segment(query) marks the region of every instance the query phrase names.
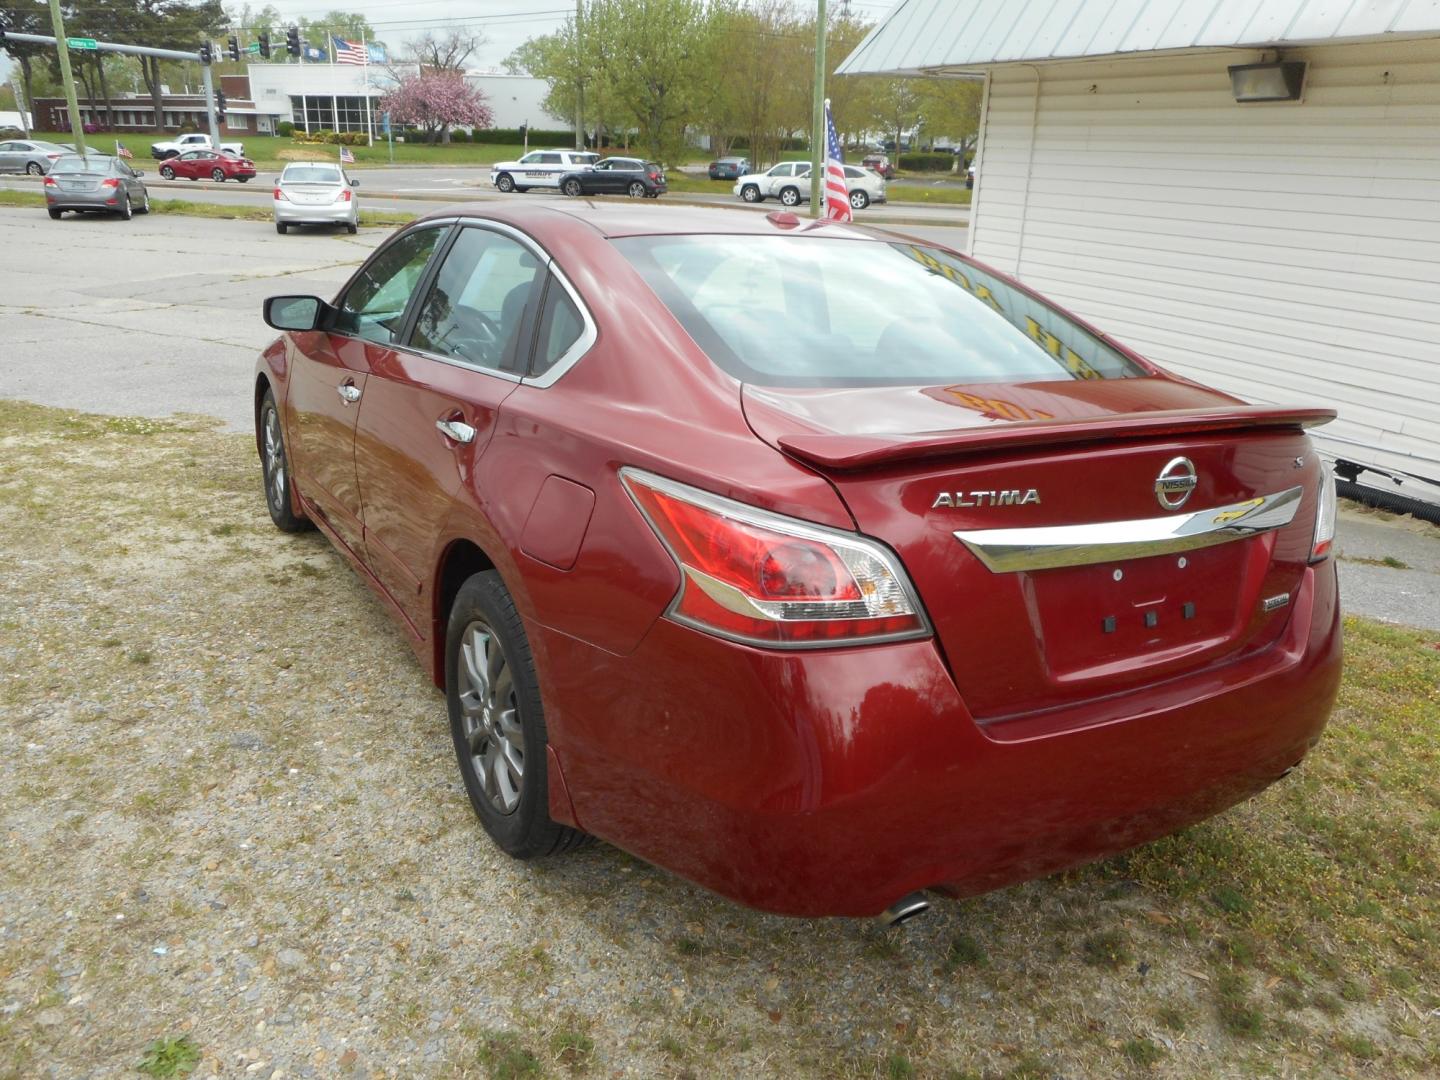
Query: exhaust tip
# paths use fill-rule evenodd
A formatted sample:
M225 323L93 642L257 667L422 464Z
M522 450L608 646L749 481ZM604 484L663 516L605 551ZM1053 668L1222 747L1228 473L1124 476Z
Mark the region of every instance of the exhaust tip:
M922 893L915 892L907 895L890 906L875 918L885 926L892 927L897 926L923 914L932 906Z

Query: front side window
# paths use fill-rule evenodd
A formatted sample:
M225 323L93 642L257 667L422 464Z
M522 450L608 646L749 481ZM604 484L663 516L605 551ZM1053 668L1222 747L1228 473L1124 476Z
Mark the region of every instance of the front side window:
M768 175L775 177L789 177L794 175L794 166L791 164L782 164L776 166L769 171Z
M516 372L516 356L527 304L542 269L541 261L526 247L506 236L481 228L465 228L450 248L420 311L411 340L414 348L483 368Z
M741 381L774 386L846 386L1048 381L1136 377L1147 372L1058 310L1001 279L941 250L911 243L877 243L816 237L715 236L626 237L613 241L694 339L719 366Z
M407 306L443 229L432 227L409 233L382 250L366 265L341 302L335 330L384 345L393 344L399 332Z
M520 164L534 164L539 162L542 156L540 152L536 151L525 155L519 161Z

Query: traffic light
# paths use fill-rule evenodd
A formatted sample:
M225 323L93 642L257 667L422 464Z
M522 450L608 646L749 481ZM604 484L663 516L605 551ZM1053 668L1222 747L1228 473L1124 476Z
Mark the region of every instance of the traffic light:
M235 34L228 37L228 52L229 56L232 61L238 61L240 57L240 52L238 38Z
M291 56L298 57L301 55L301 49L300 36L298 27L292 26L287 31L287 51Z
M270 41L268 33L261 33L258 38L259 52L262 58L269 59L271 55Z
M217 123L223 123L225 118L226 110L226 97L224 91L217 89L215 92L215 104Z
M213 50L211 42L207 41L201 45L199 52L199 57L201 62L207 65L211 64L213 60Z

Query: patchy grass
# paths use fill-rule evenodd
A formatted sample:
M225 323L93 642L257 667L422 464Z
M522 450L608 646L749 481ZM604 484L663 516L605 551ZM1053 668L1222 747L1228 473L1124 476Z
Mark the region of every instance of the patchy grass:
M201 1061L201 1051L187 1034L177 1037L167 1037L155 1040L147 1046L140 1061L136 1066L137 1070L145 1075L157 1078L166 1078L189 1075Z
M1220 817L1102 864L951 904L893 931L855 920L785 920L738 908L602 844L564 859L515 864L489 846L457 786L443 704L378 603L316 534L279 535L265 517L253 439L200 419L128 420L0 401L0 591L21 601L0 606L0 811L8 935L0 936L0 1076L134 1074L141 1032L200 1032L219 1075L246 1075L251 1048L289 1076L369 1072L471 1078L585 1075L1049 1078L1055 1076L1439 1076L1440 942L1440 657L1432 635L1347 619L1347 674L1328 734L1292 777ZM342 1029L349 1049L322 1049Z
M1409 564L1393 556L1386 556L1378 558L1365 556L1356 556L1341 554L1338 558L1342 561L1361 565L1380 566L1395 569L1410 569Z

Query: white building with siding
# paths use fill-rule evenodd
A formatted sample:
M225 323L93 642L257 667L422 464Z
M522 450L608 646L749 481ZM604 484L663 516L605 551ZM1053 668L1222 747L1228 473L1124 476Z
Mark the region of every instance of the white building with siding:
M1339 409L1340 420L1313 433L1328 457L1402 476L1404 494L1440 503L1440 4L1429 0L1026 0L1007 5L976 0L903 0L839 68L840 73L907 73L982 78L986 83L968 251L1065 304L1169 369L1256 402L1327 404ZM1307 63L1300 101L1237 103L1227 67L1277 58ZM1366 471L1362 480L1397 490L1381 473Z

